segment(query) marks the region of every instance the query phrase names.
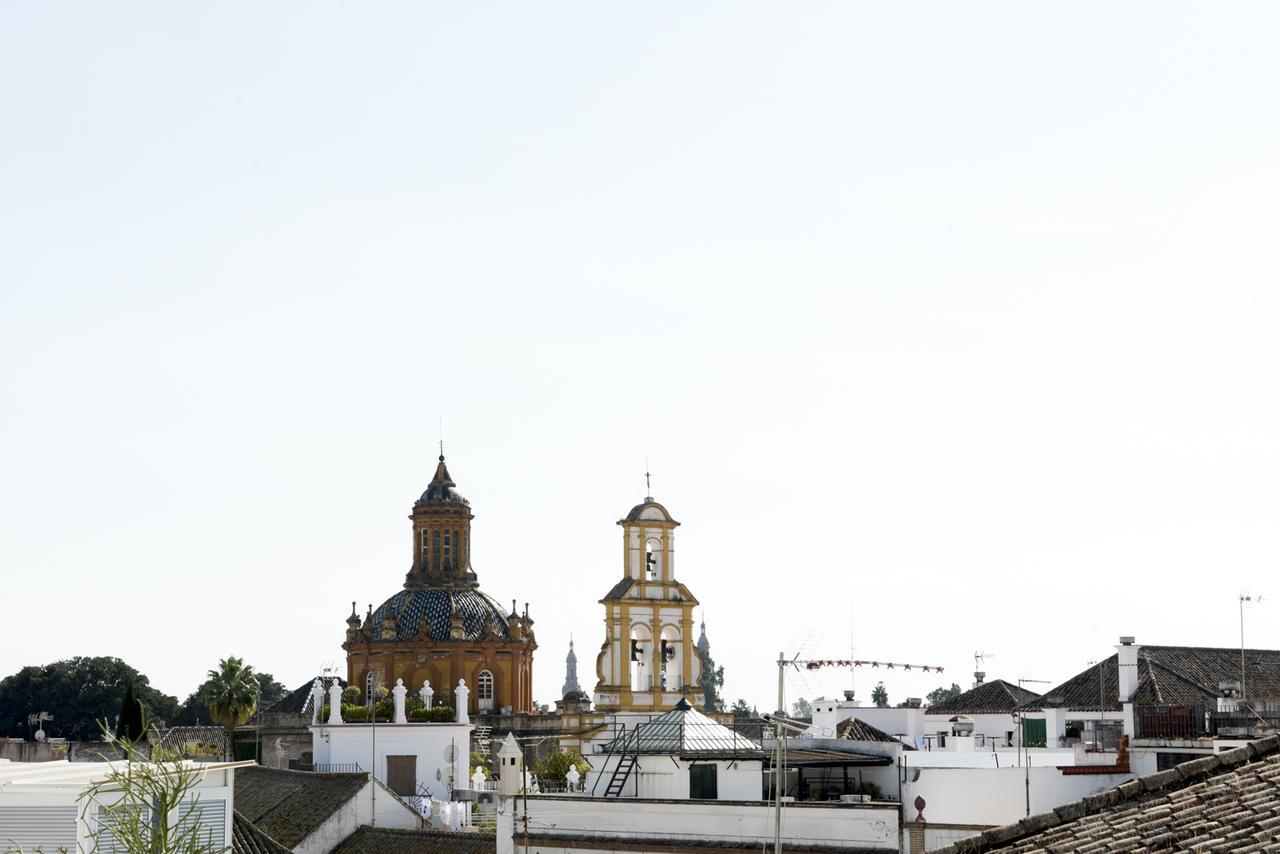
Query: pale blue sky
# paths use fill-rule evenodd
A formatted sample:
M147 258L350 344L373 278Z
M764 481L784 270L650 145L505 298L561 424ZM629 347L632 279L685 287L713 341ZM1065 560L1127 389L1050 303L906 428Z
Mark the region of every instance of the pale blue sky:
M1280 162L1275 4L1071 3L309 4L10 4L0 9L0 556L6 599L0 673L74 654L118 654L182 697L220 656L235 652L293 685L335 660L351 600L378 603L399 588L410 558L408 510L430 477L441 416L452 473L475 507L475 567L487 593L530 602L539 641L534 694L547 703L558 693L571 629L589 688L603 627L599 597L621 576L616 522L641 496L647 455L657 496L681 522L677 571L703 603L729 696L772 705L776 651L846 655L852 612L858 656L946 665L966 685L976 647L993 652L992 676L1063 679L1131 633L1142 642L1236 645L1239 590L1275 592L1280 483L1276 258ZM1251 644L1280 647L1274 608L1263 601L1248 627ZM793 681L791 693L837 692L846 676ZM895 677L893 699L935 688L934 677Z

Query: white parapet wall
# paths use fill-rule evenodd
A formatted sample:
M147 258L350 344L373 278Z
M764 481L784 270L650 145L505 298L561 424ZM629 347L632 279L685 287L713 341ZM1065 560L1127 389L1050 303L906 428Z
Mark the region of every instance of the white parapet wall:
M726 842L757 850L763 843L771 844L774 836L774 807L766 801L696 801L598 798L548 795L511 798L499 831L498 853L522 851L526 803L530 841L529 852L610 851L613 844L646 844L676 851L708 844L723 846ZM783 811L782 836L787 845L838 850L857 848L896 851L899 846L899 804L893 803L868 805L856 804L787 804Z
M1132 774L1110 773L1065 775L1056 767L1035 766L1030 768L978 768L944 767L909 768L901 793L902 802L907 805L906 820L910 823L916 819L915 799L921 796L926 804L923 817L926 822L997 826L1013 823L1027 816L1045 812L1132 779Z

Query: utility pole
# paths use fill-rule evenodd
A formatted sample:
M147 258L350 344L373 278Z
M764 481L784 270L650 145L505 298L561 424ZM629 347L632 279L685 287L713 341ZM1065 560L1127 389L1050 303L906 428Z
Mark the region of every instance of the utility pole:
M775 788L775 831L774 850L775 854L782 854L781 832L782 810L782 795L785 772L782 760L782 745L783 731L781 725L775 724L774 730L775 742L774 776ZM778 656L778 716L785 716L784 689L784 675L787 662L781 650Z

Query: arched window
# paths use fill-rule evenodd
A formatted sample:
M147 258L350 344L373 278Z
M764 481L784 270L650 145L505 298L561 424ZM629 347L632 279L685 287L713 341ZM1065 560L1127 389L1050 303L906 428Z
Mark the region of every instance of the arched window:
M481 711L487 711L494 709L494 678L492 673L486 669L477 673L477 690L478 706Z

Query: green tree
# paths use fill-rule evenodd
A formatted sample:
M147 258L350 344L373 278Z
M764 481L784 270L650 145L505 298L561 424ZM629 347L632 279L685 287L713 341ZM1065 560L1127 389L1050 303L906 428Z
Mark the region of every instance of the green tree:
M141 740L144 736L146 731L144 710L141 702L136 696L131 682L127 689L118 718L115 734L117 739L133 742Z
M939 687L927 693L925 698L929 706L948 701L957 697L963 692L958 683L952 683L951 688Z
M792 716L795 718L809 718L812 714L812 707L809 701L800 696L792 705Z
M546 781L561 782L565 780L570 767L576 767L583 778L589 772L590 766L576 750L571 749L566 752L557 746L534 762L533 773L536 778Z
M745 699L740 698L735 701L730 710L734 716L739 718L752 716L752 708Z
M220 661L217 669L208 671L209 679L214 683L209 703L210 718L226 730L228 758L231 754L234 730L250 718L256 710L259 694L258 682L251 666L245 664L241 658L231 656Z
M883 682L878 682L872 690L871 697L874 706L878 708L888 708L890 704L888 694Z
M699 680L703 695L703 710L709 712L716 711L719 706L718 693L724 682L724 666L717 666L711 655L709 642L700 642L695 649L700 662L701 675ZM705 634L701 640L705 641Z
M214 721L208 707L215 692L214 679L208 679L186 698L173 721L174 725L191 726L199 724L208 724ZM259 689L258 708L264 712L289 694L289 690L269 673L255 671Z
M142 702L154 724L161 727L176 717L178 700L151 687L147 677L120 659L112 657L75 657L40 666L28 666L0 681L0 735L21 738L28 736L27 717L32 712L48 711L54 717L45 727L49 735L81 741L93 741L101 736L100 720L108 719L114 725L129 686L133 685L136 698Z

